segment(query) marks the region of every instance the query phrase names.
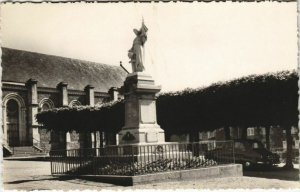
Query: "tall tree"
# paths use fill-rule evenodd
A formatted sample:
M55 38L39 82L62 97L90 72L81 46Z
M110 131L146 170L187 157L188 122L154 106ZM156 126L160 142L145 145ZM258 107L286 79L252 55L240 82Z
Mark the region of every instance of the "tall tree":
M266 143L266 148L270 150L270 126L266 126L268 127L265 127L265 132L266 134L265 133Z

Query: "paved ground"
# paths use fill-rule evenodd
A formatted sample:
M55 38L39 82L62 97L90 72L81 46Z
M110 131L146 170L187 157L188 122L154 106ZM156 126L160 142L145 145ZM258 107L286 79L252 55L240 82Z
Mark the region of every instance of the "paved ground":
M299 181L299 164L294 164L294 170L288 170L283 169L284 164L279 164L278 166L274 167L266 167L262 166L256 167L252 169L244 171L243 175L246 176L253 177L257 177L273 179L287 180L294 181Z
M60 190L58 189L67 190L69 189L74 190L81 190L88 189L92 190L109 189L183 189L181 188L190 189L206 189L251 188L262 188L266 189L275 188L300 188L300 181L292 181L297 179L299 179L299 169L294 169L293 171L285 172L278 169L259 171L248 171L244 173L252 174L252 175L240 177L220 178L205 180L200 180L176 182L170 182L133 186L135 187L124 187L111 184L102 183L76 179L65 180L50 176L50 162L30 161L10 161L4 160L4 189L33 190ZM256 172L261 176L266 175L277 175L277 179L272 179L253 177ZM288 179L283 176L288 175Z

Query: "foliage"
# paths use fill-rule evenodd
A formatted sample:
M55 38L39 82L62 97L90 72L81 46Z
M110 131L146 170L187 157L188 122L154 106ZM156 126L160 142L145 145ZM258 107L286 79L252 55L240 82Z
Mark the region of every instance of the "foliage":
M270 73L262 75L253 75L226 82L220 82L205 88L193 89L187 89L182 91L162 94L158 97L157 103L158 123L164 128L166 132L175 133L194 133L198 131L202 131L213 130L224 126L243 127L257 126L297 125L298 119L298 112L297 108L298 96L297 92L298 88L297 83L298 77L296 72L283 71L276 73Z
M66 107L56 108L38 113L36 116L37 121L42 124L45 128L49 130L60 131L69 131L88 132L97 130L99 131L110 132L115 133L119 131L124 124L124 105L123 101L115 101L113 102L109 102L102 105L93 107L89 106L84 106Z
M157 112L158 124L168 133L195 133L199 131L213 130L225 126L242 127L257 126L286 126L297 125L298 119L298 114L297 105L298 101L297 86L298 77L296 71L283 71L276 73L270 73L262 75L253 75L225 82L216 83L206 88L188 89L181 91L160 94L157 100ZM97 130L115 133L119 131L124 124L124 101L106 103L99 107L80 106L72 107L59 108L41 112L36 117L38 122L42 124L48 129L66 131L74 130L77 131L90 131Z
M138 162L130 163L127 165L120 166L113 163L101 168L98 168L99 174L104 173L110 175L140 175L153 173L162 172L181 170L191 169L205 167L214 166L219 164L215 161L206 159L204 159L201 157L191 157L193 158L178 159L174 158L170 159L160 159L153 161L148 161L143 164Z
M115 161L112 157L112 161L108 161L103 157L98 158L100 159L95 158L84 165L75 168L66 172L69 174L85 174L108 175L141 175L153 173L162 172L181 170L193 169L198 168L202 168L219 165L217 161L206 159L201 156L192 156L194 157L178 159L180 158L162 158L154 160L149 160L145 162L135 161L131 159L119 161Z

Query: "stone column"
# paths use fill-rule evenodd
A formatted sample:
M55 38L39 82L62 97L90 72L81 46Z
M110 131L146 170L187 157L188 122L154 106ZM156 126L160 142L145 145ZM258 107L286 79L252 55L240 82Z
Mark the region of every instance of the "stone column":
M68 105L68 92L67 88L68 84L64 82L60 82L57 86L57 88L59 92L59 103L60 107L67 107ZM59 133L60 137L59 141L59 145L60 147L63 143L61 142L65 142L65 148L68 149L69 138L70 138L68 134L71 134L69 133L65 133L67 134L61 133Z
M108 92L110 94L111 98L113 101L117 101L118 99L118 89L115 87L111 87Z
M85 90L86 96L86 104L91 106L93 107L95 106L94 91L94 87L90 85L87 85L84 90ZM100 131L94 131L96 132L91 132L90 135L92 144L92 148L98 148L96 147L100 145L100 137L97 137L97 135L100 135L96 133Z
M60 82L57 86L58 91L59 89L59 98L60 106L64 107L67 106L68 106L68 92L67 88L68 84L63 82Z
M70 132L67 132L66 135L66 150L74 149L71 147L73 146L67 145L71 143L71 136Z
M38 129L39 126L35 118L35 116L38 112L37 84L37 80L31 79L30 79L26 82L26 86L28 91L28 136L29 144L39 144L40 142L40 137ZM26 143L27 142L20 138L20 143L21 145L25 145ZM24 134L19 134L22 135Z
M154 81L151 76L141 72L136 72L128 75L124 83L125 109L125 125L122 129L118 134L118 141L120 145L125 144L154 144L165 143L165 139L164 130L157 124L156 111L156 95L162 87L155 85Z
M94 87L90 85L88 85L85 87L86 97L86 104L91 106L93 107L95 105L94 100Z
M119 91L118 93L118 88L114 87L111 87L108 92L111 98L111 101L117 101L118 99ZM105 133L106 139L106 144L110 145L114 145L116 144L114 140L118 141L118 139L116 139L117 135L113 135L108 133L108 132Z

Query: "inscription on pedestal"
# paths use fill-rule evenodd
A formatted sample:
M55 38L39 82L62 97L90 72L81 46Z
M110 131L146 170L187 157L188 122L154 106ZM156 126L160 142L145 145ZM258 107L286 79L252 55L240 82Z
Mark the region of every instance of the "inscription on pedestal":
M126 105L126 118L125 116L126 124L127 126L131 126L137 124L137 118L138 114L137 109L135 104L131 102L127 102Z
M146 134L147 142L151 142L149 143L154 142L158 142L158 140L157 133L152 133L150 132Z
M155 102L151 100L140 100L140 115L141 123L149 123L153 124L156 123L156 117Z

